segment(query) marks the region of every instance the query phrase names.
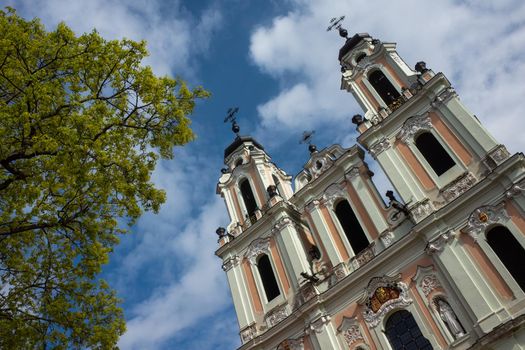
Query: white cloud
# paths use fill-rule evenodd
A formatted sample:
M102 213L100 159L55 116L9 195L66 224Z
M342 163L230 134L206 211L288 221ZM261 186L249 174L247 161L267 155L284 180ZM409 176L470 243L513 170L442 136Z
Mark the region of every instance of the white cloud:
M157 75L170 75L177 74L191 80L196 72L190 60L194 54L202 53L206 50L213 33L222 24L222 16L220 11L213 7L204 10L200 18L195 18L181 5L180 1L172 1L168 4L158 0L153 1L139 0L93 0L87 1L73 0L69 1L59 0L8 0L8 4L18 10L25 17L39 17L49 30L55 27L62 20L78 34L91 31L95 28L105 39L119 39L126 38L134 40L146 40L150 56L145 60L145 64L151 65Z
M217 247L216 240L213 233L218 225L226 223L224 204L221 199L217 198L203 206L199 215L185 224L181 233L156 241L156 247L162 254L168 251L173 252L171 259L179 265L185 260L184 266L176 280L165 287L157 288L147 300L141 302L131 310L131 316L127 323L127 331L118 344L125 349L156 349L165 341L175 336L181 331L193 325L204 318L209 318L222 310L231 306L231 300L219 259L211 254ZM141 244L131 257L141 254ZM155 225L162 217L148 223ZM171 230L177 230L176 224Z
M254 63L264 71L279 79L282 87L280 92L258 108L263 127L277 124L293 129L300 125L310 128L337 121L350 125L350 117L360 109L351 95L339 91L340 74L336 55L343 42L336 33L325 31L329 18L343 14L347 15L345 26L350 33L366 31L385 42L398 42L398 52L412 66L419 60L425 60L434 71L443 71L457 89L466 105L474 112L499 141L505 143L512 151L525 150L525 134L512 135L510 130L521 124L522 112L519 103L520 97L525 95L525 86L522 82L525 70L525 27L522 20L525 16L525 3L517 0L479 2L475 1L459 2L451 0L439 2L423 2L415 0L395 1L368 1L364 0L342 1L311 1L295 0L291 11L284 16L275 18L270 25L257 27L251 36L250 55ZM349 129L345 124L340 130L331 130L335 138L342 139Z

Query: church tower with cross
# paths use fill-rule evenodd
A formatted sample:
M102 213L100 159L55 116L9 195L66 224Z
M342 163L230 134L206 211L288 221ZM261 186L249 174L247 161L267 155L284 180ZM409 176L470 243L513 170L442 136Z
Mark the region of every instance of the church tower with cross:
M341 89L350 92L364 110L351 119L357 130L357 144L346 149L336 144L320 150L310 143L310 157L294 180L274 163L262 145L252 137L242 136L235 120L236 109L230 109L227 118L236 136L224 153L225 167L217 185L217 193L224 198L231 221L217 230L218 244L217 255L227 276L239 325L240 349L304 349L308 350L357 349L525 349L525 159L522 153L510 155L504 146L498 143L464 105L444 74L434 72L420 61L411 69L396 51L396 44L383 42L363 32L349 37L339 18L333 20L329 29L337 29L345 40L338 57L341 65ZM376 188L365 157L373 158L389 178L394 191L387 191L386 201Z

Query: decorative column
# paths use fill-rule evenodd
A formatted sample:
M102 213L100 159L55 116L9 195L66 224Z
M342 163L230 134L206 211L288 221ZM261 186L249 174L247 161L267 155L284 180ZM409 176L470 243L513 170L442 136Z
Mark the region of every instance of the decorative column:
M248 293L248 287L246 284L240 264L241 258L235 255L224 260L222 267L226 273L232 296L240 328L241 329L251 324L255 321L253 310Z
M383 138L369 147L371 156L379 163L399 194L402 199L405 203L410 202L417 202L426 199L426 195L423 192L417 179L415 178L413 173L408 167L405 160L401 158L397 151L393 149L390 140Z
M450 278L450 283L455 286L463 297L472 313L478 322L474 327L479 329L485 334L501 323L498 312L505 312L494 293L462 247L458 245L456 240L451 244L446 244L454 238L453 232L446 232L439 236L439 237L428 243L426 250L428 254L434 255L434 259L446 276Z
M310 323L307 327L305 333L310 334L315 350L323 350L327 349L334 350L342 350L339 343L337 339L337 334L335 329L331 322L330 323L331 319L329 315L322 315Z
M280 251L285 262L285 266L292 270L288 271L289 275L295 277L291 279L297 290L299 280L302 279L301 272L311 273L310 268L306 254L295 225L291 219L287 217L281 217L272 229L272 234L275 235L277 243L281 247Z
M337 248L336 244L330 234L327 226L324 220L322 212L321 213L320 202L317 200L315 200L306 205L305 209L309 214L312 220L312 222L319 236L321 243L324 247L332 266L336 266L344 261L340 253Z
M358 196L375 226L377 231L382 232L388 229L388 225L376 203L369 190L369 185L363 180L358 167L355 167L345 174L345 178L349 184L353 187L358 194Z

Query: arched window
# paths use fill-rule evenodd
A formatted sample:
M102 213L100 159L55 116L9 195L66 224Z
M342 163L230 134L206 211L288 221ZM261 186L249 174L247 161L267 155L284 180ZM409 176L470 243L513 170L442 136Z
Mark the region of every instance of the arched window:
M418 149L437 175L440 176L451 168L456 164L455 162L444 148L431 132L423 132L417 136L415 140L415 144Z
M368 79L370 83L374 88L379 95L386 104L389 105L400 96L400 94L384 74L381 70L375 70L369 75Z
M420 350L431 350L433 348L429 340L424 337L415 320L411 313L406 310L400 310L391 315L386 322L385 332L389 342L393 350L403 350L407 349Z
M342 200L336 205L335 212L338 219L353 250L355 255L362 251L369 245L369 241L349 203L345 200Z
M253 216L257 207L256 201L249 182L246 178L240 183L240 189L243 200L249 217Z
M525 274L523 270L523 263L525 260L525 251L523 247L506 227L502 226L495 226L487 232L486 237L489 245L518 284L523 291L525 291Z
M279 296L280 292L277 283L270 261L268 255L262 254L257 261L257 267L263 286L266 296L268 302Z

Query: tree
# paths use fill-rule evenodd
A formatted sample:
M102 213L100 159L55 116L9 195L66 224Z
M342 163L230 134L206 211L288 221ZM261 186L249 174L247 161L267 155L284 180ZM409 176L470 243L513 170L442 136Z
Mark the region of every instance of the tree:
M65 24L59 24L55 31L47 32L38 20L27 21L19 17L13 9L0 10L0 164L0 348L17 349L114 348L118 338L125 330L124 318L114 291L97 276L121 234L127 231L116 222L122 218L132 224L144 210L157 211L165 198L164 192L154 187L149 178L159 158L172 158L173 146L182 145L193 139L189 117L197 99L207 97L208 93L200 87L190 90L182 80L155 76L150 68L139 64L146 55L145 43L128 40L106 41L94 31L77 37Z

